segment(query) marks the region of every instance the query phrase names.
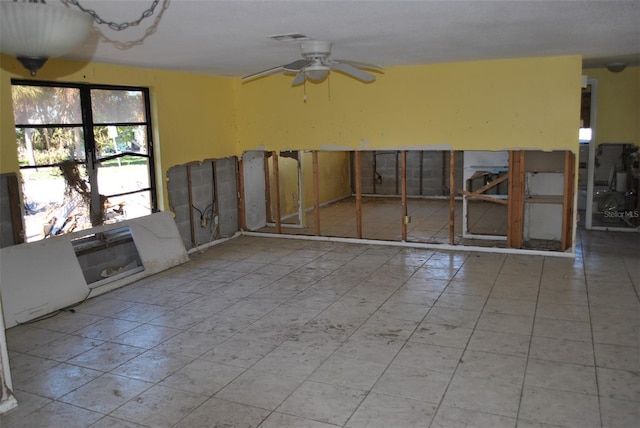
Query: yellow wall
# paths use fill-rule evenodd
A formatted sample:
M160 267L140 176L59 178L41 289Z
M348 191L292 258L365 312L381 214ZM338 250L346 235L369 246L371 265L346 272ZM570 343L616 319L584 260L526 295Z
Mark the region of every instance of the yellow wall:
M271 76L244 83L238 83L238 132L240 147L243 151L264 146L267 150L308 149L380 149L384 148L435 149L454 147L459 150L497 150L511 148L569 149L577 152L579 122L581 58L577 56L474 62L388 68L373 84L364 84L334 72L328 82L291 88L291 76Z
M577 56L474 62L390 68L373 84L364 84L334 72L328 82L291 88L291 77L276 75L245 83L237 79L176 72L59 60L50 60L37 75L38 80L142 86L151 87L156 147L159 152L157 173L163 184L169 167L191 161L237 155L246 150L260 148L268 150L328 149L339 150L397 148L416 149L499 150L509 148L578 149L577 133L579 122L581 58ZM2 56L0 64L0 172L18 171L11 101L10 78L30 78L20 64L13 58ZM348 164L342 158L336 166L325 168L329 161L321 161L323 202L340 197L348 180ZM346 181L327 186L336 172ZM167 207L166 184L159 200Z
M203 75L101 64L58 60L50 60L38 73L35 80L150 87L154 130L154 137L156 152L158 183L164 183L159 189L162 193L159 197L160 204L169 207L166 195L166 172L170 167L192 161L238 155L236 132L236 112L233 79ZM18 164L11 96L11 78L31 79L26 70L13 58L3 55L0 58L0 172L18 172Z
M596 143L632 143L636 145L640 145L640 67L628 67L620 73L611 73L605 68L584 70L584 74L597 80Z
M351 195L352 191L351 187L350 166L350 153L342 151L322 151L318 153L318 175L320 187L319 199L321 204L339 199ZM303 153L303 176L305 187L305 208L312 208L314 203L313 180L313 165L311 153Z

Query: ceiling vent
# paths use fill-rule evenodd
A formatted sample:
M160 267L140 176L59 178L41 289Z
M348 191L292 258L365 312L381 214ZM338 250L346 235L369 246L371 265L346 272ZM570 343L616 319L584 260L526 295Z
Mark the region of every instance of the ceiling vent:
M311 40L311 37L301 33L285 33L287 34L271 35L267 37L277 41L296 42L307 40Z

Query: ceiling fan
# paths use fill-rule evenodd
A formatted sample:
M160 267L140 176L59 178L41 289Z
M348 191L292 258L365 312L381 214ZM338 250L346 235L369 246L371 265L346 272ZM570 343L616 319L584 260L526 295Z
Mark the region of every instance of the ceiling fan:
M330 59L331 51L331 42L312 40L306 40L299 43L301 52L303 59L254 73L243 77L244 81L253 79L264 76L281 72L285 74L296 74L291 86L296 86L304 83L307 79L315 83L323 81L328 75L331 70L337 71L352 77L366 83L374 82L376 78L375 75L363 70L383 71L382 67L376 65L346 60L338 60Z

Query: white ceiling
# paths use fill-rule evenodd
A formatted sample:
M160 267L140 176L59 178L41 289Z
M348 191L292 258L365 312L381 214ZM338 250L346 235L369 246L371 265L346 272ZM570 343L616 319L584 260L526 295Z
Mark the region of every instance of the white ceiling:
M226 76L239 76L300 59L297 43L269 40L268 35L299 32L319 40L334 42L332 57L392 66L494 59L583 54L585 67L601 66L615 60L640 65L640 0L628 1L607 0L593 1L512 0L508 1L400 1L396 0L316 1L309 0L277 1L160 0L154 15L142 21L140 26L117 32L102 24L85 44L71 53L68 58L152 68L180 70ZM105 20L119 22L137 20L153 0L78 0L82 6L93 9Z

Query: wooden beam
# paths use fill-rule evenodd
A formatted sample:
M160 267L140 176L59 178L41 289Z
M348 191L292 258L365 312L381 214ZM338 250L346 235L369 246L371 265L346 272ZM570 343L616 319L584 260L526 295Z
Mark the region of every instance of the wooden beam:
M194 217L193 210L194 212L192 188L191 165L186 165L187 184L187 188L189 207L190 232L191 243L193 247L197 246L195 239L195 234Z
M400 152L401 162L401 169L400 173L401 181L401 210L402 214L401 219L401 240L406 243L407 239L407 228L408 220L407 197L407 153L405 149Z
M239 157L237 165L238 165L237 176L238 200L238 225L241 230L247 230L246 215L245 195L244 188L243 158Z
M279 173L278 158L278 154L274 151L272 156L273 160L274 188L274 198L275 218L275 229L276 233L281 234L282 232L281 224L280 201Z
M503 205L508 205L508 200L506 199L499 198L489 195L473 192L467 191L459 188L458 193L467 197L467 199L476 199L496 203Z
M313 179L314 201L314 233L316 236L320 236L320 195L319 174L318 151L312 151L313 175Z
M509 186L507 210L508 211L507 220L507 246L513 248L521 248L523 243L524 209L524 174L525 170L524 161L524 151L517 151L511 150L509 156L509 172L508 174Z
M24 243L24 236L25 238L23 218L21 210L19 183L16 173L5 174L7 185L7 189L9 201L9 206L12 228L13 243L16 245L19 244Z
M271 156L271 152L264 152L264 164L265 186L266 214L267 222L273 222L273 216L271 210L271 191L269 161L269 157Z
M355 176L356 184L355 182L356 192L356 237L361 240L362 237L362 196L361 169L361 151L355 151ZM375 151L374 153L374 161L375 159Z
M574 203L575 179L575 154L569 150L565 151L564 180L563 207L562 229L561 248L564 251L572 246L573 235Z
M455 244L455 187L456 189L455 180L455 151L451 149L450 153L449 168L449 236L450 244L453 245ZM444 157L444 151L443 154Z
M509 178L507 173L503 175L498 177L480 188L475 190L474 193L483 193L492 188L505 181Z

